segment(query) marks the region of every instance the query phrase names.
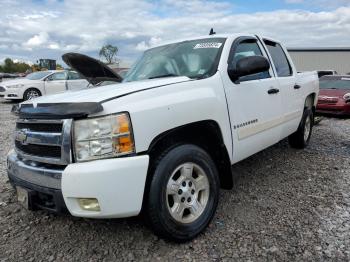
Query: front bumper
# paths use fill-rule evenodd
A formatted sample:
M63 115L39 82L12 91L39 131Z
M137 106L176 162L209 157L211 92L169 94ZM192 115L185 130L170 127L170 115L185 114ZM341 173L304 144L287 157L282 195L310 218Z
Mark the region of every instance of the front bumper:
M48 169L43 167L33 166L28 162L23 161L18 158L16 154L13 151L8 154L8 176L11 183L14 187L20 186L28 191L28 209L33 210L42 209L57 213L66 213L67 209L63 197L61 190L61 180L62 170Z
M111 218L126 217L138 215L141 210L144 190L149 161L149 155L99 160L88 162L71 164L60 170L53 169L46 166L32 166L30 162L26 162L18 158L16 153L13 151L8 154L8 175L11 182L14 186L20 186L29 190L30 202L30 209L44 209L61 213L67 209L72 216L95 218ZM78 203L78 198L96 198L100 206L100 211L91 211L83 210ZM49 199L49 205L42 205L44 199Z
M3 91L0 91L0 97L3 97L4 99L13 100L19 99L23 99L23 93L21 89L19 88L9 88L1 87L4 89L0 89Z
M325 114L344 115L350 115L350 104L348 103L339 103L335 105L328 105L318 104L316 108L316 113Z

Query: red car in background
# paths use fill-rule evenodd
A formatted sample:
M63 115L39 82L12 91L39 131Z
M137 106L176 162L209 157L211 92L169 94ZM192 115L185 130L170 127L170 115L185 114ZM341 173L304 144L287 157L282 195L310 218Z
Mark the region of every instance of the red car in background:
M337 75L335 76L324 76L320 78L320 92L318 97L318 101L316 111L318 113L322 113L342 115L350 115L350 75L344 76Z

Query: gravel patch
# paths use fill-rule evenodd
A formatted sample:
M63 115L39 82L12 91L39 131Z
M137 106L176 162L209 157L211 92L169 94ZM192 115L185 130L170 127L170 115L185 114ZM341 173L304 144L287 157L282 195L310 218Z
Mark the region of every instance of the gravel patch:
M150 261L172 261L176 260L211 261L320 261L350 261L350 119L326 118L314 129L310 146L305 150L290 149L286 140L243 161L233 167L235 183L233 190L221 192L219 208L215 217L207 230L193 241L183 244L176 244L162 240L152 234L141 217L127 219L97 220L77 218L70 216L59 216L40 211L32 212L22 209L16 202L15 192L8 182L6 174L6 154L11 149L15 118L9 112L13 104L0 99L0 233L0 261Z

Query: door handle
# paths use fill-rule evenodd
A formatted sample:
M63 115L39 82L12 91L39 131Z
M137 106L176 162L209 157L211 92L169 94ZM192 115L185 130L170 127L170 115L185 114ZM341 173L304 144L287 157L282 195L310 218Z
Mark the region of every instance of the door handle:
M295 86L294 84L294 89L300 89L302 87L300 85L296 84Z
M276 88L272 88L268 90L267 93L270 94L275 94L279 93L280 90Z

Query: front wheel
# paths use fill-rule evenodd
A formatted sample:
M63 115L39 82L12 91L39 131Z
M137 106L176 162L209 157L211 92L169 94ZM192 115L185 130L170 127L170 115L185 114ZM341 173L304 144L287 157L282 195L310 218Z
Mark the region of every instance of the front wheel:
M310 108L306 108L304 111L302 119L298 128L297 131L288 137L289 143L291 147L301 149L306 148L309 143L311 136L314 121L313 114L312 110Z
M174 241L181 242L190 240L203 231L207 226L213 217L217 207L219 196L219 181L216 166L208 154L202 149L194 145L181 145L169 151L156 160L154 171L150 185L147 207L147 212L150 224L157 235Z
M33 99L37 97L41 96L41 92L37 89L33 88L30 88L24 92L23 97L23 98L25 101Z

